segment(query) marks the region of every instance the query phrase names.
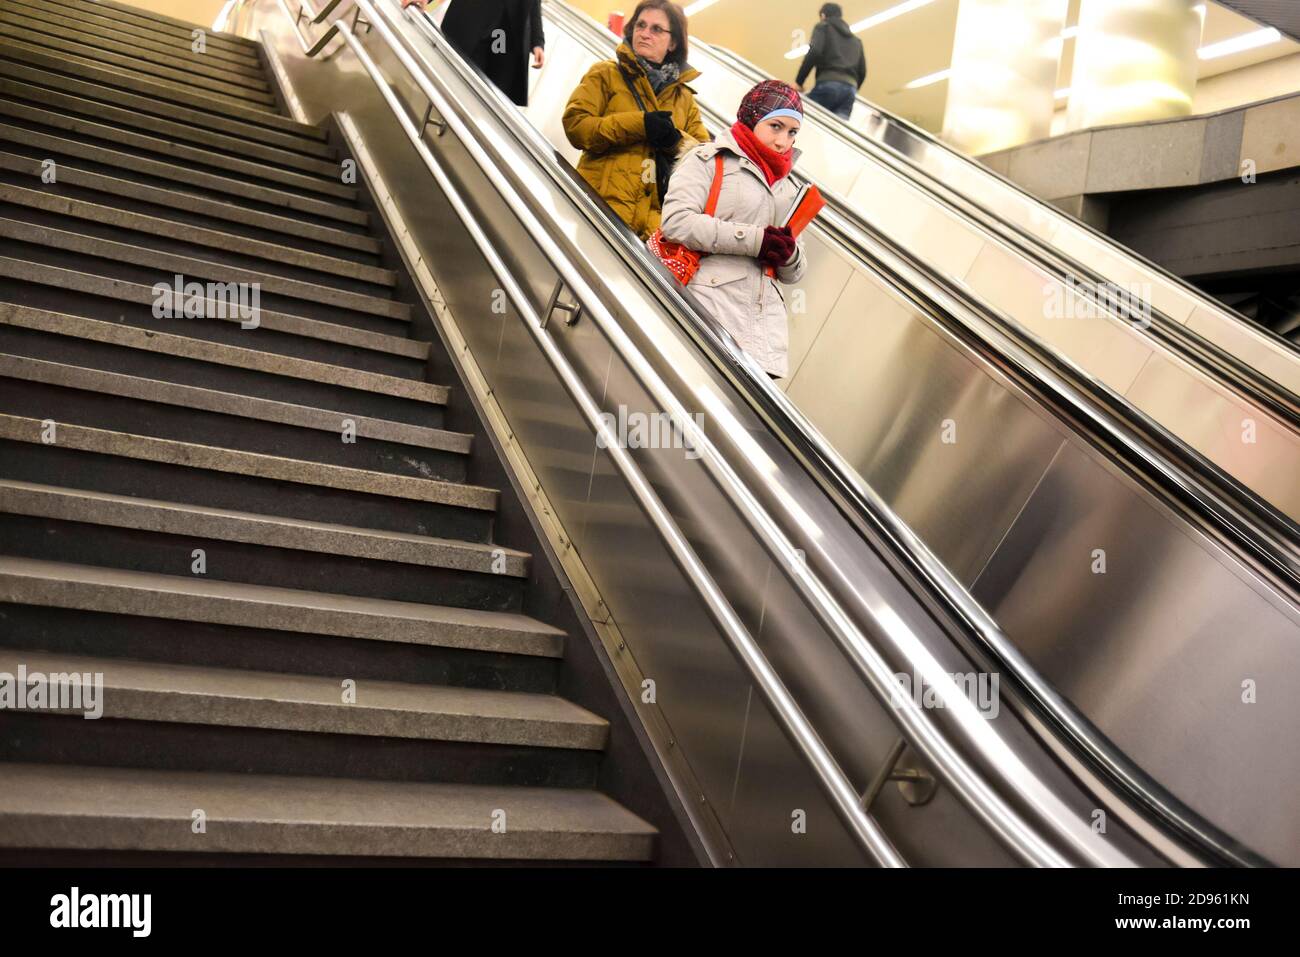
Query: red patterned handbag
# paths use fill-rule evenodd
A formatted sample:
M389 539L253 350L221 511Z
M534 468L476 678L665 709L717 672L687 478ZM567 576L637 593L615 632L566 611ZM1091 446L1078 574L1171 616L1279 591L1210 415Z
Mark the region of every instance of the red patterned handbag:
M667 241L663 238L662 229L657 229L647 242L648 247L685 287L697 270L705 253L690 249L679 243ZM703 211L705 215L713 216L715 212L722 184L724 158L720 150L715 155L716 167L709 195Z

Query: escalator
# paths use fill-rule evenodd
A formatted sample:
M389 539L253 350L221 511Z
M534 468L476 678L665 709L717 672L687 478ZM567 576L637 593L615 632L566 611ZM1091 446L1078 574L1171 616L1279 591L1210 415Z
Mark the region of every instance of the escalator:
M1104 537L1128 522L1124 505L1087 528L1105 494L1083 491L1101 481L1093 472L1064 477L1076 468L1068 447L1037 448L1012 425L1015 416L992 413L963 457L944 445L937 425L966 420L945 413L987 399L946 362L946 350L934 349L908 322L894 322L899 293L880 284L881 264L909 260L908 251L878 232L865 230L834 196L824 222L807 236L813 278L805 284L811 302L807 314L792 316L792 339L814 339L786 392L835 450L899 514L1010 634L1018 638L1051 680L1091 716L1129 709L1137 723L1121 732L1122 719L1101 723L1131 751L1151 727L1134 734L1149 717L1135 700L1121 706L1107 677L1082 674L1079 650L1101 633L1128 647L1117 655L1141 671L1140 660L1166 658L1158 644L1196 643L1193 633L1216 634L1219 624L1195 625L1175 638L1165 633L1154 610L1129 620L1129 611L1113 616L1109 601L1085 589L1059 606L1060 596L1083 584L1069 555L1082 539ZM551 51L563 81L541 74L526 114L562 155L573 157L559 125L563 89L579 78L595 57L612 55L614 38L581 17L566 17L558 4L548 3ZM1225 494L1264 514L1265 536L1277 541L1282 593L1294 595L1296 490L1286 444L1277 443L1258 461L1267 477L1251 486L1273 498L1264 504L1229 480ZM942 263L908 282L942 290L977 314L985 304L948 283ZM1135 418L1125 402L1094 389L1089 398L1118 420ZM1146 601L1158 607L1164 587L1180 593L1180 584L1158 585L1158 574L1145 582ZM701 96L707 126L718 129L729 122ZM1169 715L1186 709L1176 703L1186 686L1176 685L1162 703ZM1044 366L1065 372L1049 347L1036 353ZM1191 474L1213 473L1213 465L1184 457ZM1005 473L989 460L989 446L1005 449ZM1145 560L1162 565L1172 557L1159 544ZM952 337L969 335L969 327L957 322L944 330ZM1187 394L1165 379L1163 391L1175 400ZM1038 537L1055 525L1061 529L1061 543ZM1171 724L1162 735L1167 745L1184 731ZM1150 679L1136 679L1144 699L1152 694ZM1072 379L1080 393L1089 390L1086 375ZM1214 673L1217 650L1206 659L1206 675ZM1081 339L1073 344L1097 350L1100 344ZM845 254L846 248L867 252L860 260ZM1292 511L1282 516L1269 506L1284 504ZM1171 438L1156 428L1152 443ZM700 63L699 44L693 44L693 62ZM1048 596L1039 607L1029 594ZM1225 597L1214 588L1216 605Z
M660 863L1158 865L1293 863L1300 858L1294 811L1297 594L1294 553L1277 515L1227 475L1197 476L1197 458L881 238L832 212L808 284L810 316L821 310L820 391L780 393L646 253L516 109L453 54L424 17L385 0L302 7L262 0L232 6L221 73L241 59L245 106L105 58L89 27L58 23L48 3L39 29L0 28L0 82L5 83L5 379L27 384L5 390L6 654L107 673L113 713L91 735L43 730L67 716L1 713L0 844L15 861L155 854L648 861ZM237 270L252 271L267 293L261 326L150 315L149 285L182 270L217 281ZM93 22L126 48L186 32L105 1ZM627 421L657 422L671 441L624 441ZM204 838L190 824L201 793L217 801ZM860 315L872 319L873 350L849 348ZM818 298L839 273L853 310ZM347 675L357 680L353 704L327 696ZM342 418L351 417L359 443L337 441ZM51 151L62 181L40 180ZM1243 680L1260 692L1242 708Z
M1266 26L1272 26L1294 39L1300 40L1300 8L1291 0L1218 0L1224 5Z
M809 101L799 143L804 152L797 169L835 197L844 213L896 244L904 255L930 266L942 281L998 311L1018 328L1078 366L1294 520L1300 517L1300 488L1290 479L1300 468L1300 349L955 151L919 129L860 100L851 126ZM742 94L764 75L732 53L692 39L691 54L700 101L728 123ZM612 50L614 37L591 19L555 0L547 0L543 8L552 31L589 49ZM551 63L558 76L539 80L540 102L548 104L581 76L571 59L562 55ZM555 117L529 112L566 156L570 155ZM800 395L800 354L792 350L791 394ZM816 322L795 323L809 328L803 339L816 335ZM1242 440L1243 423L1248 423L1250 441Z

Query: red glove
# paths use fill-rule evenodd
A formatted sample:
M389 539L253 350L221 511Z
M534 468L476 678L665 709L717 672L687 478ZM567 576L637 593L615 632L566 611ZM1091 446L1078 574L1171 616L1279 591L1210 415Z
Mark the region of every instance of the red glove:
M795 254L796 248L796 242L789 227L781 227L767 226L764 230L763 238L758 258L762 262L773 267L785 266Z

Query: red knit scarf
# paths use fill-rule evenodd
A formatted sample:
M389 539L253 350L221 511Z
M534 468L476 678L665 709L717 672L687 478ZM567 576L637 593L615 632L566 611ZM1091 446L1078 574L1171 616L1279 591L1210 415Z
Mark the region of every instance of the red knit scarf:
M736 142L750 159L758 166L765 176L770 186L790 173L793 159L793 149L781 154L761 143L751 128L737 120L730 129Z

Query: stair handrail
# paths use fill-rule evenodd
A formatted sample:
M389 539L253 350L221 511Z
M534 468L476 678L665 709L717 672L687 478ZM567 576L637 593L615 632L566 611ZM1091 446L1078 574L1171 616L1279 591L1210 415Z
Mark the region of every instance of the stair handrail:
M829 593L792 557L790 543L761 511L706 437L697 434L690 438L719 480L738 500L754 509L746 516L772 554L781 558L786 575L791 575L821 620L826 624L880 697L885 697L891 680L878 654L848 620L848 616ZM931 716L917 710L903 721L913 738L926 742L922 750L944 768L946 779L985 820L1002 841L1023 859L1033 863L1060 864L1066 860L1043 840L992 790L931 726ZM482 153L471 132L457 116L425 72L417 67L407 51L398 45L386 23L379 30L432 105L438 106L445 122L451 121L468 151ZM1064 822L1069 815L1054 817L1038 808L1042 820L1087 860L1114 863L1126 858L1112 847L1098 848L1090 838L1071 832ZM652 395L681 418L684 431L690 432L690 421L656 373L642 358L638 370L644 384L653 383ZM437 32L421 17L427 39L467 78L474 72L462 64ZM611 316L605 316L604 331L628 353L636 353ZM554 245L545 251L554 266L570 281L574 280L567 259ZM511 191L485 153L479 163L505 196ZM998 776L1001 781L1036 776L1017 759L1012 759L1017 773ZM548 241L542 222L530 223L535 236ZM1048 787L1040 786L1036 791L1050 803L1055 800ZM403 120L409 136L417 136L416 127ZM571 287L580 288L585 284L578 277ZM997 759L1004 762L1012 757L1002 752ZM523 207L516 210L524 219L529 215ZM371 12L370 0L358 0ZM490 243L482 251L491 259ZM488 88L479 95L493 96L493 91ZM981 728L969 732L978 738ZM593 421L592 429L599 432L598 424ZM628 357L635 365L636 355Z
M1127 447L1132 462L1153 473L1159 489L1190 502L1197 520L1218 529L1253 561L1260 562L1293 597L1300 580L1300 557L1291 546L1296 540L1296 525L1265 503L1257 503L1260 522L1231 503L1236 499L1254 501L1256 496L1145 415L1131 411L1121 397L1116 398L1071 363L1044 365L1042 357L1053 352L1035 336L928 274L898 279L899 272L890 270L896 281L946 309L960 308L984 317L985 326L992 329L1000 363L1008 360L1040 390L1059 393L1086 429L1104 434L1107 445ZM1019 675L1039 715L1086 755L1103 774L1185 840L1226 863L1258 865L1267 861L1211 824L1150 777L1045 680L927 548L906 527L777 389L771 389L762 375L756 397L772 395L791 434L806 437L812 447L811 458L830 470L859 510L872 498L891 520L901 540L929 566L923 576L941 584L936 587L962 620L970 624L983 649L1011 673ZM847 208L836 214L826 214L841 240L857 246L866 234L898 258L905 253ZM1198 480L1198 470L1216 477L1226 491L1222 495ZM1107 416L1120 417L1126 427L1116 429Z
M331 29L329 35L341 34L359 58L376 84L380 89L387 102L402 123L403 127L412 143L420 153L422 160L429 166L430 170L448 193L448 197L455 201L455 191L454 187L435 159L422 142L419 129L409 121L400 101L396 100L386 81L370 59L365 50L352 34L341 22L337 22ZM762 677L762 666L748 655L757 654L759 659L766 663L766 659L762 659L762 654L755 645L751 648L746 648L745 641L747 637L750 642L754 639L746 633L739 635L728 633L728 638L734 642L733 649L737 650L737 654L750 670L754 672L755 679L765 694L772 694L772 700L775 708L780 710L793 705L794 713L783 711L783 722L788 722L787 732L790 732L790 728L796 728L795 739L804 732L798 731L801 713L798 713L798 705L791 700L781 706L781 696L788 694L780 684L780 679L775 673ZM446 101L429 82L429 78L419 69L400 45L386 25L380 25L380 32L388 45L396 54L404 67L424 93L430 99L430 103L440 103L446 108ZM481 251L494 266L494 270L503 270L508 274L508 268L494 251L484 234L474 233L474 229L471 223L472 217L467 208L461 208L457 210L463 217L468 217L467 226L471 226L471 233L475 235ZM516 307L520 309L521 315L537 319L536 313L529 305L524 295L513 283L510 276L498 273L498 277L502 281L508 292L513 291L511 298L516 300ZM572 376L565 376L565 366L567 362L557 351L553 356L550 351L555 349L551 345L551 350L547 350L550 359L555 359L556 370L565 381L565 388L574 385L581 391L581 385L573 374L572 367L568 367L568 372ZM836 801L836 794L839 794L840 800L845 797L844 785L848 784L848 781L835 781L835 774L828 777L819 772L819 778L822 779L823 786L832 797L832 801ZM822 760L823 754L830 767L835 767L835 761L824 749L824 744L819 753L815 746L810 746L811 750L801 748L814 767L823 766L823 771L826 766ZM716 584L707 579L707 571L699 564L698 557L686 557L679 557L680 561L689 563L706 578L698 582L693 576L693 583L706 589L711 585L712 589L716 589ZM598 433L601 428L601 421L598 416L593 418L595 408L594 404L591 404L589 394L586 403L582 402L580 395L573 395L591 421L591 425ZM623 465L627 465L629 471L625 473L630 485L641 489L637 484L637 475L641 475L636 470L636 465L628 460L624 463L620 463L620 471L623 471ZM315 44L308 43L299 30L299 43L303 45L304 52L311 56L325 45L323 41ZM430 42L435 44L442 43L441 36L428 25L428 21L421 17L419 21L425 24L424 30L429 34ZM540 329L535 327L537 322L529 322L529 328L538 339L539 344L546 350L549 339L538 334ZM667 512L663 512L662 519L668 523L668 527L659 527L660 533L666 534L667 540L671 541L674 527L670 524L672 520L667 518ZM551 256L551 251L547 251L553 265L564 272L565 261L563 255ZM357 0L357 8L365 7L373 21L374 13L370 6L369 0ZM880 848L870 849L870 839L864 846L877 860L881 857ZM712 450L717 457L714 462L715 467L726 467L716 450ZM1053 859L1050 854L1035 862L1060 862L1060 858ZM898 528L905 529L901 522L889 511L889 517L896 521ZM884 508L885 513L889 510L877 498L873 507ZM285 6L285 0L277 0L287 15L291 17L289 10ZM736 482L736 488L740 489L738 476L732 475L731 479ZM707 442L707 438L696 437L704 446ZM925 546L920 546L914 539L908 545L918 545L923 551ZM1021 854L1029 859L1034 859L1035 854ZM653 507L649 503L643 502L649 512ZM1013 840L1008 842L1010 846L1017 846L1017 841ZM754 525L757 531L762 524L760 520ZM654 495L649 491L649 486L645 486L646 494ZM812 732L815 740L815 733L809 728L805 728L805 732ZM719 595L715 596L725 603L725 598ZM445 123L448 111L441 111L445 117ZM783 545L789 549L789 542L785 541ZM1025 847L1021 845L1018 849L1022 853ZM465 130L460 130L461 135L464 139ZM777 550L780 549L781 542L777 542ZM672 406L672 402L668 399L667 406ZM725 616L725 612L719 610L719 614ZM842 810L841 806L837 803L837 810ZM775 531L775 536L780 536L779 531ZM853 814L849 813L849 819L853 819ZM1006 836L1004 831L998 831L1002 835ZM295 31L299 24L295 22ZM798 583L802 587L807 583ZM744 628L740 624L741 631L744 632ZM856 832L858 828L849 828ZM676 529L677 534L680 534L680 529ZM852 792L852 785L847 786ZM685 421L689 421L689 417L685 417ZM689 551L689 545L684 545ZM663 399L662 395L656 398ZM663 385L661 380L658 385ZM630 342L624 344L630 346ZM615 447L618 443L612 443ZM643 475L640 479L643 483ZM709 597L705 596L707 602ZM651 372L651 377L655 373ZM771 683L775 680L776 684ZM828 779L831 783L827 784Z
M605 447L639 502L700 595L787 734L809 764L840 819L863 851L879 866L902 867L907 864L861 802L861 798L720 589L635 462L618 441L572 365L544 331L544 322L456 189L454 182L423 143L420 130L415 126L374 61L347 26L337 21L330 31L343 37L379 90L428 169L446 193L505 292L593 429L606 440ZM433 102L442 100L372 8L367 10L380 35ZM311 44L299 36L305 51L323 49L321 41ZM368 0L358 0L358 7L369 8Z

